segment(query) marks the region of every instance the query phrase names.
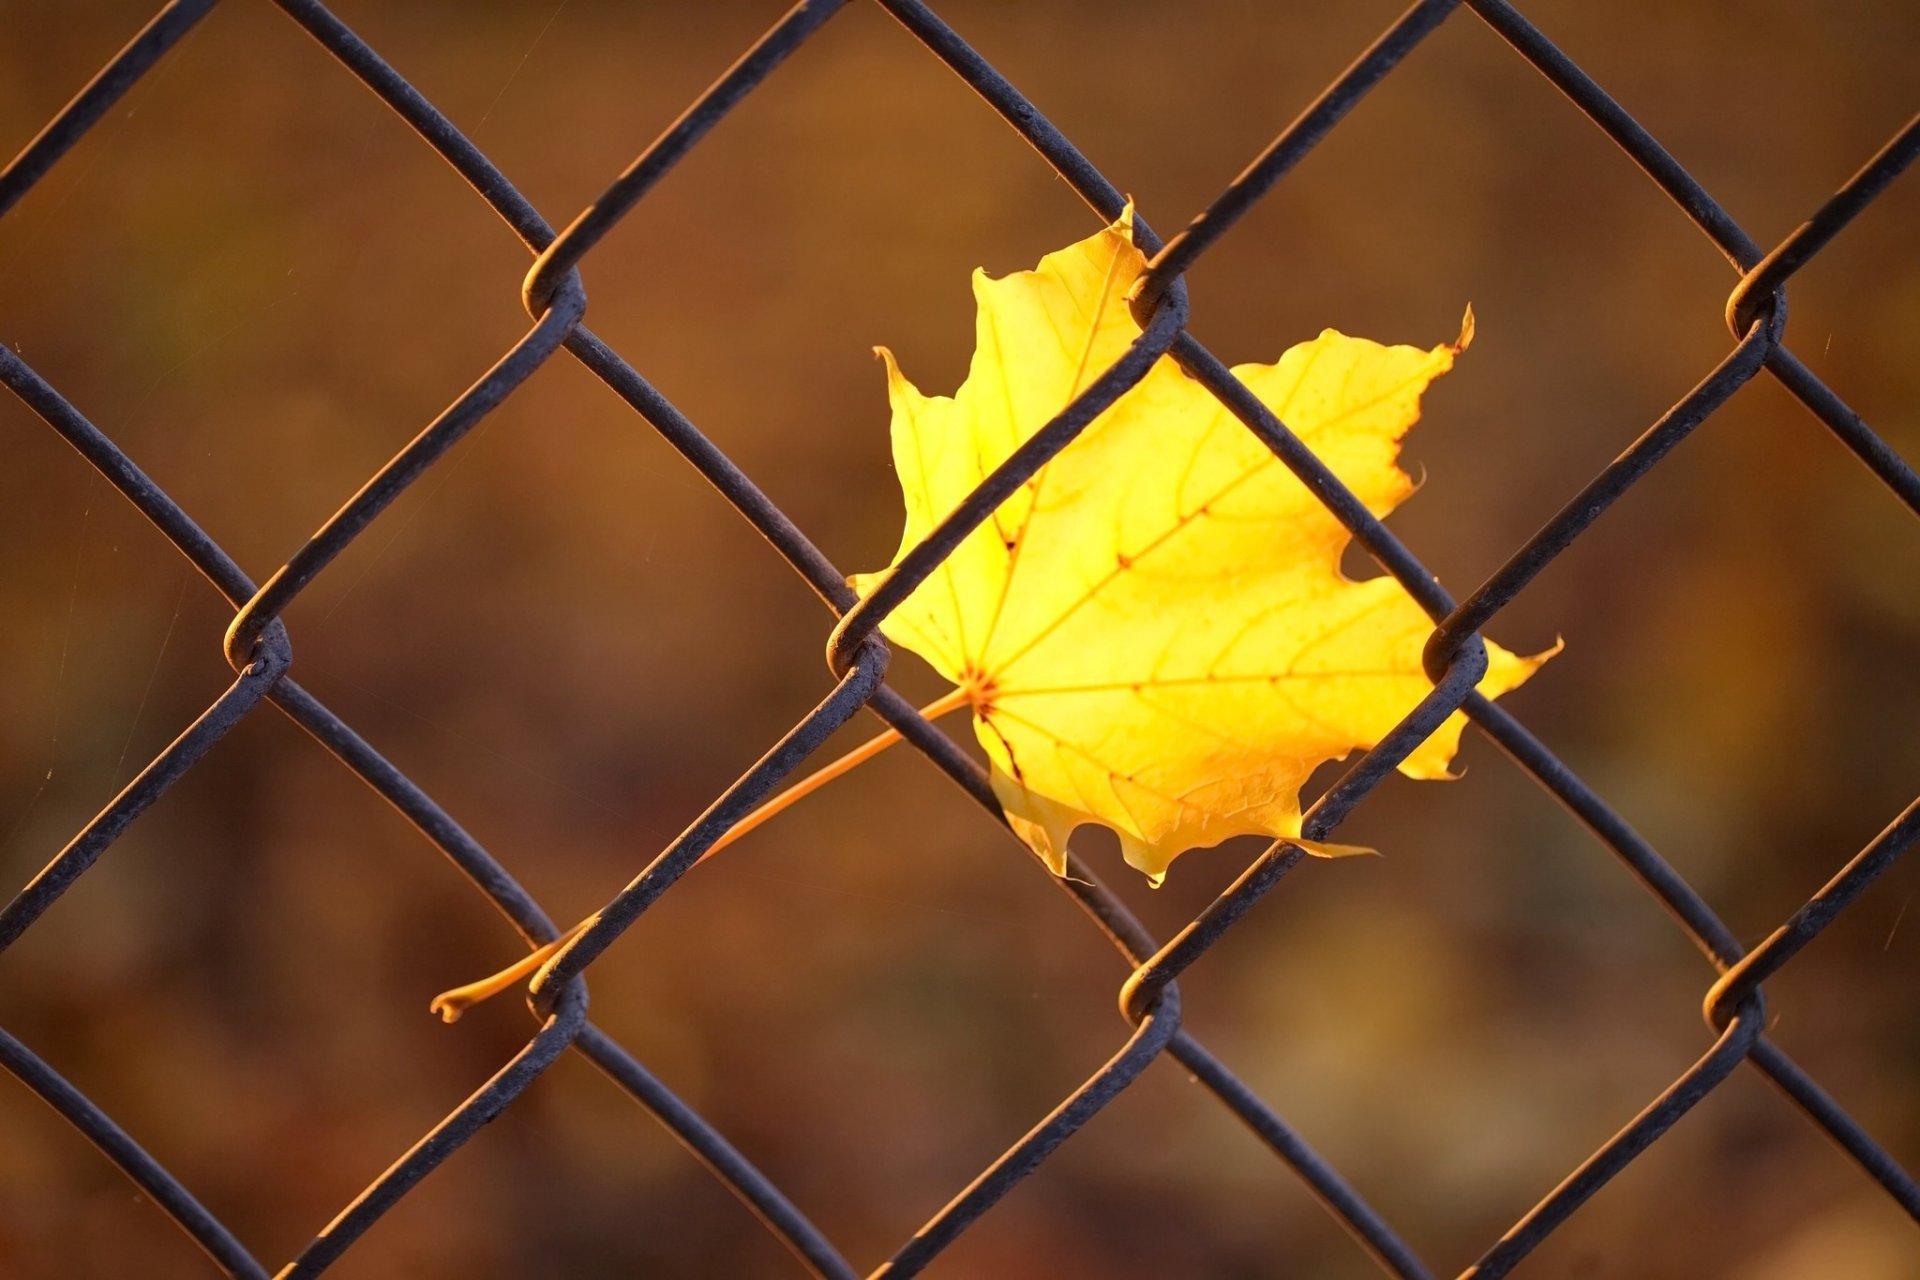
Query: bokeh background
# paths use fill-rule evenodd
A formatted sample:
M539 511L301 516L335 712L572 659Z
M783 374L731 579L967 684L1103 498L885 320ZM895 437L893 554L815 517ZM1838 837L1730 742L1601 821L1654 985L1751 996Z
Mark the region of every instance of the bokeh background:
M223 4L0 227L0 332L261 579L522 332L523 250L447 168L270 5ZM603 902L824 692L828 615L734 513L601 384L558 357L383 517L289 612L300 678L439 800L561 918ZM279 714L263 708L213 751L0 961L0 1020L120 1120L271 1265L283 1260L524 1041L532 1024L513 998L441 1027L426 999L515 955L516 935L408 825ZM1485 741L1468 736L1459 783L1387 782L1340 832L1386 856L1302 867L1184 979L1187 1021L1446 1273L1463 1266L1704 1050L1705 962L1603 849ZM860 1265L874 1265L1119 1045L1119 960L1018 847L920 759L895 751L789 813L675 887L593 970L594 1016L740 1145ZM1456 592L1472 587L1725 353L1726 263L1612 146L1470 14L1458 13L1193 272L1194 331L1229 361L1267 359L1324 327L1425 345L1451 336L1471 300L1480 334L1408 445L1426 485L1392 523ZM1763 377L1741 392L1503 613L1494 634L1516 649L1569 646L1510 706L1646 834L1749 942L1764 936L1911 798L1920 768L1920 529L1800 407ZM585 263L593 323L849 571L886 563L900 529L876 341L928 389L951 388L970 355L969 270L1016 270L1097 224L1060 181L879 9L854 5L751 97ZM18 402L0 402L0 882L17 888L226 684L223 605L144 522ZM1908 3L1610 5L1544 0L1524 7L1768 245L1790 230L1906 119L1920 11ZM1398 3L952 3L939 8L1168 232L1185 222L1396 15ZM567 1057L340 1262L341 1277L787 1276L793 1261L662 1129L580 1060ZM1375 1271L1279 1163L1171 1062L1160 1063L958 1242L935 1276L1363 1277ZM777 4L341 4L336 10L464 129L555 223L565 223L780 12ZM1742 1071L1556 1234L1523 1271L1534 1276L1913 1276L1920 1239L1895 1207L1752 1071ZM1919 867L1897 866L1769 988L1775 1036L1909 1167L1920 1161ZM209 1264L77 1135L13 1082L0 1082L0 1271L17 1276L205 1276ZM1920 184L1909 177L1793 282L1795 350L1910 459L1920 458ZM139 2L0 2L0 153L18 149L151 13ZM1086 855L1163 937L1212 898L1260 846L1191 854L1152 892L1095 836ZM924 698L938 685L905 656L894 679Z

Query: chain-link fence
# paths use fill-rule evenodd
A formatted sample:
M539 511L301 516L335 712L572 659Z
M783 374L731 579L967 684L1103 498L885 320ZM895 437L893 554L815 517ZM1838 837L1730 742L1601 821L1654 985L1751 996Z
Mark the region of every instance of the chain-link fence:
M1920 835L1920 803L1906 809L1757 947L1745 948L1703 899L1608 803L1507 712L1473 692L1486 660L1479 633L1553 560L1743 385L1765 373L1799 401L1909 511L1920 515L1920 477L1786 346L1786 284L1920 155L1920 118L1908 124L1781 244L1764 251L1620 104L1502 0L1424 0L1394 23L1201 213L1165 243L1139 224L1150 265L1135 304L1142 338L998 469L865 599L752 480L583 321L585 257L686 154L833 17L845 0L807 0L785 15L560 233L431 102L320 3L280 0L278 6L464 178L535 256L522 291L533 327L261 584L257 583L96 424L13 350L0 346L0 379L164 535L236 610L224 651L238 678L0 911L0 948L13 943L173 784L258 706L276 706L419 829L534 944L557 936L549 916L443 807L290 675L294 650L280 615L393 503L541 366L563 352L602 380L684 457L818 595L836 621L827 644L834 689L612 900L533 984L539 1027L522 1049L339 1213L279 1275L317 1275L567 1051L579 1050L673 1133L816 1275L843 1277L860 1273L769 1178L587 1016L586 971L701 855L858 711L872 711L992 815L1000 812L980 766L890 687L879 624L978 524L1163 356L1172 356L1296 474L1435 620L1426 660L1434 691L1311 806L1303 833L1325 840L1419 742L1457 709L1582 823L1667 911L1711 964L1703 1003L1711 1041L1706 1053L1487 1249L1466 1275L1503 1276L1745 1062L1766 1076L1910 1216L1920 1220L1920 1184L1769 1038L1761 982L1781 970ZM1627 155L1734 267L1728 354L1477 589L1458 601L1188 329L1184 273L1448 18L1484 23ZM1153 937L1084 865L1053 885L1072 897L1132 967L1119 999L1133 1030L1105 1064L958 1194L872 1274L916 1274L1163 1054L1179 1063L1287 1165L1385 1272L1409 1278L1435 1274L1390 1223L1182 1023L1178 977L1283 879L1304 853L1281 840L1170 941ZM229 1275L266 1276L271 1270L101 1107L18 1039L0 1032L0 1062L89 1139ZM957 75L1104 220L1121 211L1122 192L951 26L914 0L879 0L915 43ZM211 0L166 5L0 175L2 216L212 9Z

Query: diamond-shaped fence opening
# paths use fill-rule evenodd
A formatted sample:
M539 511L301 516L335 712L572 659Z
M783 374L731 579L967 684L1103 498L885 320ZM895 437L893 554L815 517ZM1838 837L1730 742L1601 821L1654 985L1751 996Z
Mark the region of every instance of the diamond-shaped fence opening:
M1797 831L1800 905L1775 925L1736 928L1624 816L1509 711L1472 692L1485 663L1481 636L1531 583L1609 514L1750 383L1771 382L1803 406L1807 434L1825 433L1858 462L1845 502L1920 515L1920 482L1909 463L1813 370L1788 318L1788 286L1889 189L1920 150L1920 118L1906 123L1878 151L1834 161L1858 169L1825 201L1801 191L1807 220L1772 247L1754 241L1707 188L1582 67L1501 0L1425 0L1392 22L1190 220L1143 203L1140 237L1152 261L1134 305L1144 334L861 599L799 523L644 375L645 352L624 353L585 324L596 248L743 104L805 60L845 0L805 0L762 35L577 216L549 221L428 96L322 4L279 0L278 8L459 175L527 249L524 334L269 572L253 577L115 441L126 434L12 345L0 346L0 380L213 586L232 613L223 648L236 677L0 910L0 948L27 938L64 894L98 876L103 856L239 725L275 708L415 827L532 944L558 931L518 878L544 872L484 846L432 794L299 680L298 631L281 618L355 554L366 574L389 506L409 500L408 522L436 518L425 498L471 438L545 366L590 373L679 454L825 605L812 634L758 634L758 644L801 651L826 643L832 687L569 941L533 984L534 1032L474 1091L413 1142L282 1267L144 1147L112 1099L139 1095L125 1079L78 1085L24 1035L0 1033L0 1063L98 1149L226 1274L312 1276L347 1258L488 1123L521 1106L530 1086L572 1050L585 1057L684 1145L811 1274L906 1276L927 1267L1164 1057L1278 1159L1351 1239L1350 1256L1405 1278L1456 1272L1462 1259L1438 1257L1287 1122L1288 1096L1264 1097L1247 1083L1268 1067L1200 1038L1184 1019L1180 976L1227 935L1260 930L1261 906L1305 855L1284 839L1263 851L1184 925L1157 937L1079 860L1052 887L1070 898L1126 962L1118 999L1130 1026L1099 1049L1110 1056L918 1226L900 1223L891 1256L875 1268L811 1222L825 1184L855 1200L870 1169L814 1174L808 1197L790 1192L649 1068L651 1054L589 1017L586 977L609 946L662 903L700 856L843 726L868 711L901 735L993 821L1000 812L977 761L897 693L877 626L962 539L1154 363L1169 355L1314 491L1382 571L1395 576L1435 621L1426 659L1434 690L1376 747L1345 767L1310 807L1304 836L1329 839L1417 744L1457 710L1594 838L1705 959L1696 976L1707 1027L1695 1061L1663 1068L1663 1080L1600 1146L1558 1131L1506 1135L1566 1171L1518 1220L1478 1241L1469 1276L1502 1276L1572 1221L1595 1193L1657 1153L1675 1124L1728 1081L1754 1074L1836 1145L1899 1212L1920 1221L1920 1188L1892 1152L1780 1046L1763 989L1903 855L1920 832L1920 804L1882 817L1885 827L1859 847L1856 814L1819 814ZM1597 130L1731 266L1722 352L1653 420L1620 426L1619 455L1583 484L1537 507L1558 511L1469 590L1451 592L1201 343L1186 280L1282 184L1313 180L1294 171L1442 31L1460 46L1470 38L1544 77L1508 113L1552 113ZM1131 175L1102 173L1015 85L926 4L883 0L892 54L949 70L1060 180L1102 220L1120 212ZM158 12L0 172L0 217L117 119L125 94L179 57L213 4L179 0ZM1447 1172L1404 1169L1390 1200L1440 1218L1477 1195ZM1746 99L1755 131L1791 129L1796 108L1759 87ZM1110 72L1119 92L1152 98L1154 52L1146 47ZM298 806L270 773L251 773L252 804ZM504 1271L592 1267L589 1259L495 1259ZM751 695L736 688L706 696L711 715L733 715ZM837 89L883 113L887 84ZM79 218L87 189L75 185L52 218ZM1653 1267L1635 1240L1618 1242L1620 1265ZM10 467L9 491L25 495L35 477ZM1307 17L1271 16L1275 41ZM8 315L30 311L38 299L8 293ZM1584 295L1563 306L1603 311L1610 299ZM567 500L530 484L526 504ZM120 1068L138 1078L142 1052L134 1045ZM181 137L175 146L219 146L219 137ZM1538 920L1552 946L1566 921ZM246 447L273 448L270 423ZM1501 1203L1473 1210L1505 1221ZM1632 760L1607 775L1635 779ZM1191 21L1170 5L1161 22Z

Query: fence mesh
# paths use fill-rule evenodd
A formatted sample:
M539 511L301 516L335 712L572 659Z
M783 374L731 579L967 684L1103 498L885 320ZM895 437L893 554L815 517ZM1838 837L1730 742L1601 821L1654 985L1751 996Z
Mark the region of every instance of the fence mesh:
M314 1276L338 1260L384 1215L571 1048L591 1060L687 1146L813 1274L845 1278L860 1272L729 1140L587 1016L586 971L713 844L858 711L875 713L993 816L1000 812L978 764L885 683L889 655L876 630L887 612L1006 497L1162 356L1171 356L1323 499L1361 547L1434 618L1427 658L1434 691L1312 805L1304 835L1326 839L1414 746L1457 709L1582 823L1683 929L1712 967L1703 995L1710 1040L1703 1055L1495 1241L1464 1274L1503 1276L1744 1063L1763 1074L1907 1214L1920 1221L1920 1184L1770 1037L1762 987L1915 842L1920 802L1905 809L1757 946L1745 947L1699 894L1608 803L1509 713L1472 692L1485 659L1479 635L1518 593L1745 383L1765 375L1798 400L1909 513L1920 514L1920 476L1786 346L1786 285L1920 155L1920 117L1908 123L1784 241L1766 250L1600 85L1503 0L1422 0L1392 24L1200 214L1164 243L1140 226L1151 264L1136 307L1142 338L978 489L863 601L796 524L704 434L583 322L587 256L710 131L823 28L845 0L805 0L777 22L560 233L425 96L319 2L276 0L281 9L458 173L534 255L522 292L533 325L490 369L364 485L262 584L255 581L112 440L16 351L0 346L0 380L163 534L236 611L224 645L236 680L0 911L0 947L11 945L221 738L264 704L277 708L404 815L534 944L557 936L551 920L508 871L416 783L291 676L294 649L280 616L379 516L546 362L569 357L603 381L690 463L817 594L830 613L833 690L615 897L534 983L537 1031L487 1082L405 1152L276 1273L102 1108L20 1040L0 1031L0 1063L87 1138L230 1276ZM1446 21L1483 23L1637 165L1733 267L1727 354L1479 587L1457 600L1188 329L1184 274L1421 43ZM1303 850L1280 840L1169 942L1152 936L1083 864L1058 882L1131 967L1119 999L1133 1028L1107 1061L870 1273L917 1274L1163 1054L1177 1062L1285 1163L1384 1272L1403 1277L1433 1276L1431 1265L1220 1058L1182 1025L1179 976L1283 880ZM1124 197L1023 94L924 3L879 0L913 42L959 77L1105 221L1119 214ZM208 14L212 0L177 0L163 8L0 173L0 216L10 209Z

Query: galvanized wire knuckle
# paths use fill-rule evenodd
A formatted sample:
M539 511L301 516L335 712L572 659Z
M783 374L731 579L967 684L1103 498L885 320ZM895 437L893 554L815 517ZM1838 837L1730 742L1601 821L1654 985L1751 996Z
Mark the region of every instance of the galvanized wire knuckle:
M282 619L274 618L254 641L245 671L275 681L292 665L292 651L289 632Z
M1436 686L1460 689L1461 702L1488 672L1489 658L1486 640L1477 630L1469 634L1453 646L1435 682ZM1426 650L1423 649L1423 666L1426 662ZM1430 636L1429 647L1434 645Z
M890 663L891 650L878 630L888 612L864 607L866 602L862 601L843 615L830 633L826 648L827 665L836 677L844 676L866 656L883 672Z
M1176 975L1163 969L1157 970L1150 964L1137 968L1120 988L1118 1005L1122 1017L1132 1026L1138 1027L1150 1018L1167 1018L1172 1030L1179 1030L1182 1001Z
M1326 841L1351 811L1387 776L1464 705L1487 670L1484 644L1459 656L1419 704L1354 763L1303 815L1301 826L1303 838L1314 841Z
M1150 962L1137 967L1122 984L1118 994L1118 1005L1121 1016L1131 1024L1137 1025L1143 1020L1152 1004L1162 992L1175 988L1175 978L1161 967Z
M564 951L539 970L529 984L527 995L527 1007L538 1021L554 1015L564 1001L578 1000L580 1007L584 1012L589 997L584 973L578 971L563 975L556 972Z
M1164 1022L1164 1030L1158 1034L1156 1050L1165 1048L1182 1026L1182 999L1177 982L1169 981L1160 987L1136 1014L1127 1015L1129 1021L1138 1026L1151 1020L1157 1023Z
M1130 288L1127 298L1132 316L1143 331L1151 327L1162 308L1168 306L1175 308L1179 317L1178 326L1183 329L1189 312L1189 303L1184 275L1176 273L1170 274L1158 268L1167 258L1164 249L1151 260Z
M1120 987L1117 1002L1121 1016L1131 1024L1139 1025L1162 992L1173 989L1176 981L1177 969L1164 961L1168 948L1164 947L1155 956L1134 969Z
M1920 113L1913 118L1805 222L1763 258L1753 264L1731 294L1727 306L1728 324L1737 336L1747 333L1767 294L1776 294L1775 305L1784 312L1784 284L1827 246L1836 235L1876 199L1920 154ZM1785 319L1782 315L1773 335L1776 342Z
M1463 606L1438 624L1427 640L1422 652L1422 663L1425 674L1436 685L1443 683L1454 672L1464 666L1478 668L1473 683L1486 673L1488 658L1485 639L1476 628L1461 629L1461 620L1468 616Z
M1780 969L1817 936L1872 883L1920 840L1920 800L1916 800L1897 816L1779 928L1724 973L1709 992L1704 1006L1710 1023L1723 1015L1728 1004L1737 1004L1744 994L1756 992L1759 983Z
M544 312L561 276L572 271L582 259L697 143L848 0L800 0L697 100L538 256L523 285L523 299L531 316Z
M577 268L571 260L562 265L559 253L572 247L564 233L537 254L523 279L521 294L524 309L530 318L538 319L545 314L561 281L571 275L577 276Z
M1135 350L1145 354L1149 363L1167 354L1184 333L1189 317L1189 301L1184 278L1177 276L1170 280L1151 307L1143 307L1132 301L1130 306L1143 331Z
M223 638L223 653L231 667L238 673L246 673L249 668L277 674L286 670L292 663L290 636L282 620L255 607L261 596L257 595L235 615Z
M569 267L556 281L540 280L537 295L534 290L535 273L542 259L536 259L535 265L523 282L522 300L529 316L536 321L542 320L558 304L568 319L569 327L577 325L584 316L588 299L578 267Z
M1787 316L1786 273L1770 270L1773 260L1765 260L1744 275L1729 296L1725 310L1728 327L1736 338L1744 338L1758 327L1763 328L1770 344L1778 344L1784 331Z
M1137 1024L1158 991L1167 986L1220 938L1303 859L1305 852L1298 844L1286 839L1277 840L1201 913L1170 940L1137 965L1120 989L1119 1004L1123 1016Z
M834 689L633 880L602 908L579 933L551 957L536 975L533 984L536 1011L547 1006L551 999L541 993L579 975L691 868L718 839L769 796L773 787L873 698L880 688L889 658L889 649L877 640L857 650L851 668L839 677Z
M1703 1017L1708 1026L1717 1033L1725 1030L1736 1017L1744 1017L1751 1013L1755 1025L1765 1027L1765 996L1760 984L1762 976L1755 969L1755 958L1764 956L1764 950L1757 949L1723 973L1709 988L1703 1000L1702 1009Z
M1118 993L1118 1007L1121 1015L1129 1024L1138 1027L1151 1017L1169 1016L1174 1027L1178 1029L1181 1000L1177 978L1179 973L1204 950L1204 944L1170 961L1164 959L1179 946L1180 939L1176 939L1146 963L1136 968L1123 983ZM1218 937L1222 930L1214 932L1213 937Z
M1704 1055L1514 1225L1475 1265L1462 1274L1462 1280L1489 1280L1506 1276L1606 1184L1618 1176L1746 1060L1760 1040L1763 1025L1753 1005L1745 1006Z
M859 705L864 705L876 694L890 665L892 651L885 639L875 632L864 636L854 648L850 657L843 663L834 660L843 650L831 650L830 664L836 677L846 682L846 687Z
M1743 1056L1750 1051L1764 1033L1766 1025L1766 1004L1763 996L1757 987L1747 991L1741 998L1733 1002L1731 1011L1719 1028L1722 1032L1733 1030L1737 1032L1735 1043Z
M546 291L540 308L536 313L530 309L529 314L537 323L557 315L565 331L557 337L552 346L556 350L580 323L586 313L587 297L582 278L577 269L569 269L552 288ZM551 354L551 349L540 356L541 362Z
M543 318L554 305L556 294L566 291L569 310L577 308L575 323L586 311L586 295L578 267L570 263L561 268L554 251L567 243L563 238L556 241L537 256L523 280L522 291L523 305L529 317L537 321Z

